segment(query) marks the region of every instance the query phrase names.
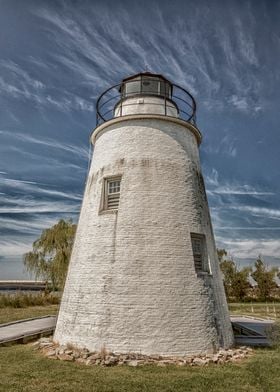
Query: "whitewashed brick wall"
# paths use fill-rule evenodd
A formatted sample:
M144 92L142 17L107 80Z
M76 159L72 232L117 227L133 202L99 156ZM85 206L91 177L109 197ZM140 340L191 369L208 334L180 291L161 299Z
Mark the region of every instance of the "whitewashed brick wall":
M229 347L233 341L232 331L218 263L206 196L199 176L200 168L197 140L189 128L167 118L148 118L144 116L124 121L108 122L95 143L94 154L87 183L75 242L54 338L61 344L70 343L98 351L103 346L115 352L140 352L146 354L177 355L195 354L212 350L218 346ZM119 211L99 214L103 178L114 175L122 175ZM197 276L194 268L190 232L204 233L206 237L211 275Z

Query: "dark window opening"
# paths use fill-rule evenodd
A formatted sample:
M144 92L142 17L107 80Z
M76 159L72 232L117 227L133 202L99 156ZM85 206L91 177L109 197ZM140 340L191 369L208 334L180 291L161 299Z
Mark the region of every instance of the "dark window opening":
M204 272L209 272L208 260L206 246L206 242L205 235L196 233L191 233L191 240L193 253L194 263L195 269L197 273Z

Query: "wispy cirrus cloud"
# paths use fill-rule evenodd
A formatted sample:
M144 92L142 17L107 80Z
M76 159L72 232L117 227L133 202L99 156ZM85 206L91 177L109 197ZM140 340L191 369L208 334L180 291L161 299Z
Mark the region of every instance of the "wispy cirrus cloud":
M40 94L32 90L32 88L26 86L22 87L13 84L5 81L1 76L0 78L0 84L1 94L5 93L13 98L19 99L23 98L34 101L39 107L50 105L54 106L57 109L64 112L68 112L72 110L79 110L93 112L95 110L94 106L91 102L84 99L78 96L74 96L73 94L66 94L66 96L58 99L46 92Z
M248 25L248 21L246 24L239 18L235 18L234 22L236 27L235 31L238 42L238 47L241 55L243 59L243 63L250 65L259 66L259 60L257 56L256 43L251 33L251 30ZM251 13L251 27L253 26L257 28L255 21L252 17L253 14Z
M2 77L0 77L0 95L6 94L16 99L22 99L22 98L33 101L40 107L51 105L61 111L79 110L93 112L95 109L91 101L85 99L75 94L68 91L63 91L62 93L54 86L47 85L41 81L33 77L24 69L14 62L10 61L0 61L0 69L6 69L6 80Z
M17 132L13 132L2 130L0 130L0 134L19 140L23 142L37 144L45 146L56 149L62 150L71 153L77 154L82 157L86 159L88 159L89 151L88 153L88 148L82 146L78 146L65 143L59 143L57 140L48 138L37 138L31 135Z
M259 227L241 226L222 226L218 228L219 231L224 230L236 230L257 231L276 231L280 230L280 225L279 227L271 226L272 227L267 226Z
M4 242L32 243L45 225L50 225L60 217L77 216L90 152L87 145L89 129L93 126L96 98L108 87L120 82L123 77L146 70L162 74L193 93L198 103L198 123L206 134L201 148L203 165L206 173L206 183L214 225L218 238L233 241L223 245L233 254L238 241L276 240L279 236L277 212L279 208L278 153L278 110L279 95L275 86L280 77L277 66L280 60L278 25L274 15L279 14L280 9L276 2L269 4L265 1L227 2L224 8L219 0L194 2L150 2L149 6L133 2L93 2L86 0L82 2L32 2L32 5L18 3L18 16L12 12L16 35L7 34L12 45L5 44L1 49L0 110L1 123L0 166L7 180L1 182L0 204L4 211L0 216L0 225L6 233ZM5 29L5 17L1 13L0 18ZM187 22L185 15L191 15ZM9 259L12 264L12 252Z
M19 81L19 85L22 87L22 90L27 92L28 94L28 87L31 88L35 90L41 90L47 87L46 86L42 81L41 81L35 78L31 77L29 73L24 69L19 66L18 64L13 61L9 60L1 60L0 63L0 68L5 69L8 71L11 78L12 79Z
M211 202L211 213L218 246L227 249L235 258L244 259L251 259L257 257L259 253L274 258L279 254L279 235L280 207L277 208L274 200L277 195L276 192L254 185L241 183L236 180L230 182L224 179L221 179L217 170L213 168L205 177L207 188L207 193Z
M275 195L275 192L263 191L257 190L253 187L249 185L246 184L242 185L227 184L217 187L213 190L208 190L209 194L231 195L247 195L260 196Z
M21 258L23 254L31 250L30 247L30 237L28 237L24 240L23 236L19 239L11 239L7 240L7 238L4 238L4 241L1 237L0 242L1 256L5 258L7 257L11 257L12 258L20 256Z
M233 210L248 213L254 216L262 217L279 220L280 218L280 209L269 208L252 206L247 205L245 206L240 205L236 206L230 206L229 208Z
M248 258L255 258L259 255L265 255L271 257L277 257L280 253L280 244L279 240L257 239L249 239L241 240L243 239L233 240L227 240L220 238L217 239L223 244L226 249L232 249L233 256L236 257L245 259ZM280 259L279 264L280 266Z
M6 178L1 178L2 186L10 188L10 193L14 189L19 190L28 194L38 194L42 196L49 196L57 198L61 198L81 201L83 195L79 194L76 194L68 192L59 191L54 189L51 189L51 185L45 184L41 184L36 182ZM45 185L45 189L43 186L41 185Z
M210 142L205 145L202 145L202 149L208 153L211 154L225 155L232 158L235 158L238 152L237 145L237 138L231 134L228 130L224 130L224 135L218 143L214 144L210 143Z
M21 198L10 198L10 203L5 206L0 206L0 213L18 214L27 213L55 213L59 214L62 213L66 213L70 214L79 213L80 205L75 204L71 203L55 201L40 201L27 199L25 200Z
M254 186L249 184L241 184L240 182L234 181L229 182L227 179L222 181L219 179L219 175L218 171L214 168L212 168L211 172L205 176L205 181L207 185L207 191L209 194L232 195L240 195L263 196L272 196L276 193L269 190L258 189Z
M0 77L0 88L1 86L0 95L6 94L16 99L21 98L29 99L33 100L38 103L43 103L43 91L46 87L44 83L36 78L32 78L28 72L13 61L9 60L2 60L0 63L0 69L2 70L2 74L5 74L5 80L4 77Z
M122 69L124 73L133 73L134 69L112 45L110 40L105 39L101 31L97 29L93 23L87 19L82 23L78 15L72 15L68 17L67 8L63 14L56 13L50 8L45 7L34 10L34 14L46 22L44 27L52 36L56 45L61 48L63 54L55 57L62 65L69 68L85 80L103 85L105 84L100 82L102 79L95 77L92 71L94 65L99 67L103 72L107 74L107 81L112 80L111 74L111 70L117 68ZM102 19L101 12L99 21ZM55 34L57 30L60 34ZM100 6L96 5L97 9ZM68 51L65 50L67 47Z
M166 29L166 7L152 7L149 16L157 16L157 25L146 25L145 33L132 25L128 35L126 27L131 24L131 16L122 4L114 8L114 14L100 4L96 4L95 13L87 10L91 15L90 21L86 17L81 24L81 17L85 15L85 8L81 7L74 15L71 11L71 7L65 6L61 13L51 7L39 8L33 11L35 15L44 21L44 27L53 37L56 44L61 50L60 56L53 56L62 65L87 82L97 84L101 88L104 84L103 80L92 73L92 69L97 66L101 69L108 84L112 79L112 71L117 69L127 75L137 71L123 55L117 49L117 40L123 43L126 54L135 58L139 63L138 71L142 71L146 64L150 70L159 70L164 69L167 76L175 74L178 83L190 88L193 93L197 94L202 87L204 92L203 102L210 109L228 106L245 112L261 110L261 85L255 73L250 72L250 67L256 67L259 63L258 54L255 46L253 33L255 26L253 22L249 30L243 18L235 18L226 26L219 23L226 11L214 15L218 22L204 28L200 22L201 28L197 30L197 18L208 20L212 12L212 8L205 4L201 4L202 11L199 15L193 10L194 17L188 22L189 32L185 35L185 21L182 17L178 16L170 34ZM222 93L221 71L232 86L232 93L227 99L219 100L217 95ZM218 46L222 57L227 62L227 67L220 67L210 48L214 45ZM141 20L143 16L142 7L135 7L135 12ZM149 51L143 44L146 40L149 44ZM180 41L180 56L176 50ZM191 13L193 5L188 5L188 9Z
M239 109L246 112L249 108L249 104L246 98L244 97L239 97L236 95L232 95L229 99L229 103L231 104L238 109Z
M27 237L28 244L30 244L30 236L39 236L42 230L50 227L57 223L57 216L50 217L46 216L42 220L41 214L37 214L30 216L26 215L19 218L17 214L10 217L5 216L7 215L0 216L0 222L2 237L3 241L9 241L9 238L13 237L17 237L20 239L23 235ZM9 234L9 236L6 234L5 236L5 232L13 233L13 235Z

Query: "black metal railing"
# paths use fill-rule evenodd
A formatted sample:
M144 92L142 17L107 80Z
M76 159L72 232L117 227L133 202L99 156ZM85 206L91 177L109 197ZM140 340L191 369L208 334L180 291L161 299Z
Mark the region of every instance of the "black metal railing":
M98 99L96 105L96 126L110 120L116 116L121 117L126 115L127 110L122 110L130 106L134 106L138 105L138 102L129 102L129 98L145 97L145 104L150 104L154 107L158 106L162 108L161 114L171 117L175 117L195 125L196 123L196 103L192 95L188 91L177 85L173 84L170 86L173 88L167 90L167 86L165 90L160 89L158 92L153 89L151 90L127 92L127 85L130 83L135 83L135 80L131 80L113 86L106 90ZM152 100L149 102L147 97L157 98L161 98L161 100ZM152 113L149 109L149 114L159 114L159 112ZM174 113L174 108L176 112L176 116L170 113ZM166 91L165 93L161 91Z

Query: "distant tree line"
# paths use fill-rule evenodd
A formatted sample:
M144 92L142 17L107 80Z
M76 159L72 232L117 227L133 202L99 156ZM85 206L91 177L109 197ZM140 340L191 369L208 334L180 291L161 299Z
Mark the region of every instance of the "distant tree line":
M275 279L280 277L280 272L278 268L274 267L269 267L259 255L254 264L254 267L247 267L240 268L232 258L228 256L226 249L217 249L220 266L223 276L224 287L228 301L261 301L259 302L268 301L280 301L280 288L277 284Z

